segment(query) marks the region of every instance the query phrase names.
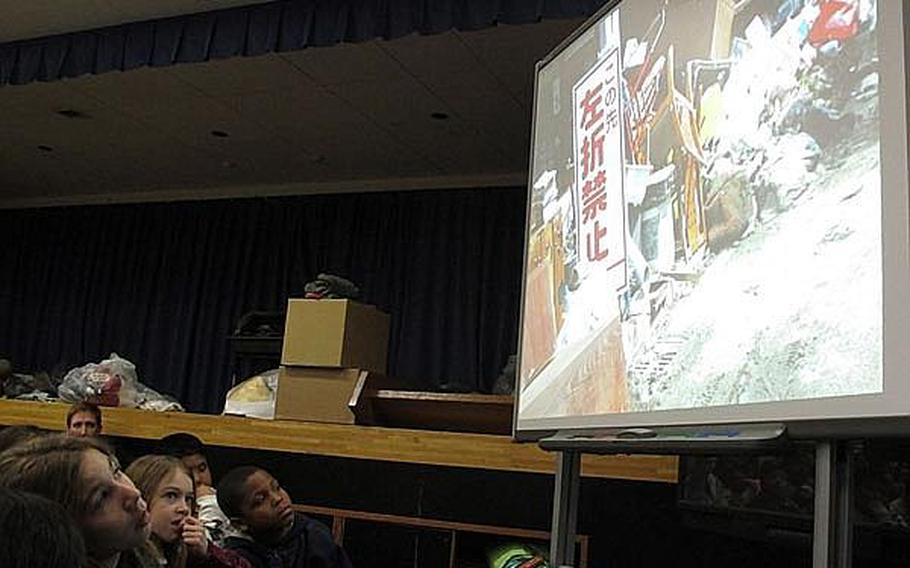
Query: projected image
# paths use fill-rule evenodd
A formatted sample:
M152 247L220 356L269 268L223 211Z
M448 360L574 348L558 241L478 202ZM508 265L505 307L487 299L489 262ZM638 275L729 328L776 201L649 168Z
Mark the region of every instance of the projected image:
M520 371L519 420L693 408L882 392L882 286L877 17L875 0L625 1L540 70L537 85Z

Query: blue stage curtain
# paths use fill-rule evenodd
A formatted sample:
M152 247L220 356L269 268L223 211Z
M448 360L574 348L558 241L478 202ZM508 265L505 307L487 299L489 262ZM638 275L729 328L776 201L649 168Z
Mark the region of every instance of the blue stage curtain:
M251 310L284 310L288 296L322 271L348 277L360 286L365 300L391 314L389 373L423 389L488 390L517 343L526 190L517 188L392 192L167 203L70 207L0 211L0 357L10 357L17 369L64 372L73 366L99 361L114 352L136 363L140 380L157 390L177 396L192 411L220 412L231 378L230 335L240 316Z
M478 30L499 24L524 24L549 19L589 16L610 0L284 0L255 5L123 25L4 44L0 45L0 85L45 81L147 66L162 66L240 56L250 56L380 38L391 39L414 33L433 34L452 30Z

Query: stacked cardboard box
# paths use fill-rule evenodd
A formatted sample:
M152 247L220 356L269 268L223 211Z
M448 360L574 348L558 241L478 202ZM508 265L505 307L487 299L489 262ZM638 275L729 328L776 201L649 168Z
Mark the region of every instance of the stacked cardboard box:
M352 396L362 387L366 372L384 375L386 371L389 330L389 316L374 307L343 299L308 300L302 299L289 299L276 399L275 418L310 421L354 423L354 416L349 407Z

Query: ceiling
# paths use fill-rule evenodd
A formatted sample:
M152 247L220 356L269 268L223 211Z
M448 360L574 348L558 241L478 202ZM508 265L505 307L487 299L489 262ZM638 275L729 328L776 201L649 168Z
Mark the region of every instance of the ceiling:
M458 32L317 48L279 54L84 76L75 79L0 88L0 207L205 198L413 188L514 186L526 183L534 65L582 21L560 20L522 26L500 26L477 32ZM34 37L36 29L60 32L251 2L160 1L124 8L118 0L74 0L70 4L93 8L92 15L70 20L68 29L59 17L41 20L34 7L50 8L51 0L16 3L1 0L17 17L3 17L0 38ZM84 116L66 117L59 111L76 111Z

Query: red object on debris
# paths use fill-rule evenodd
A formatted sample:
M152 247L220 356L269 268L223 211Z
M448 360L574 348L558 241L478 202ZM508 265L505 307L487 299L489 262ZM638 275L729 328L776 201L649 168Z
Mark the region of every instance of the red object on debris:
M808 41L813 47L817 48L832 40L843 41L852 38L858 33L859 25L859 16L858 3L854 0L829 0L820 5L820 13L809 32Z
M117 374L103 372L97 374L104 379L99 392L97 395L90 397L88 401L101 406L108 406L115 407L120 405L120 392L123 386L123 380L121 376Z

